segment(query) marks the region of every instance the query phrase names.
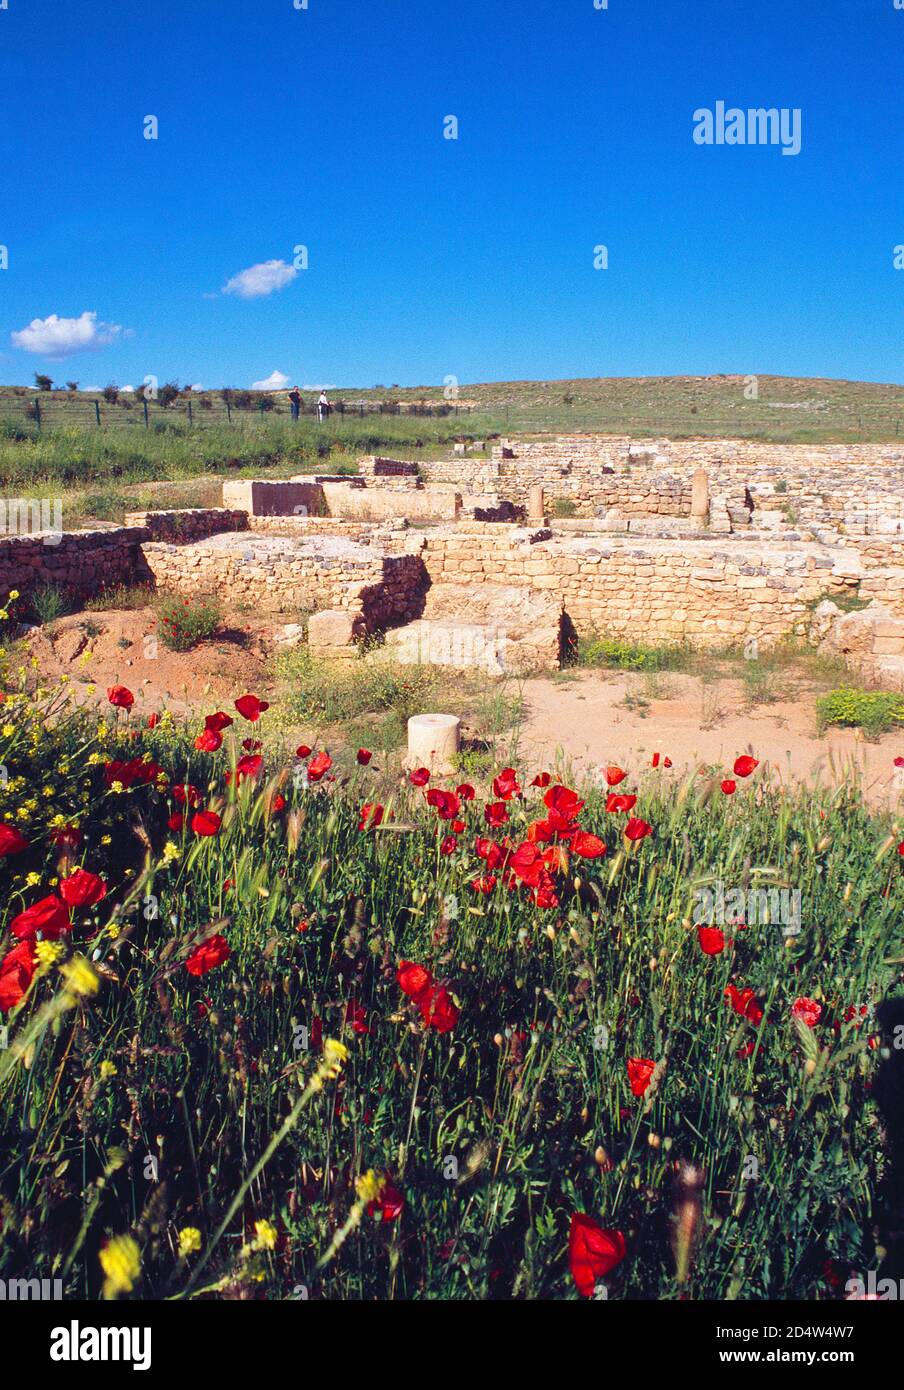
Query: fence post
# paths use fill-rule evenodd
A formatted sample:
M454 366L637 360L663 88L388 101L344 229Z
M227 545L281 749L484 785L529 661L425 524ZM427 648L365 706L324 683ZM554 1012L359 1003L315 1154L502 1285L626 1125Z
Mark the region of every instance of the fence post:
M149 419L148 404L147 397L144 397L143 402L144 419L145 427L148 428L149 426Z
M190 396L188 402L188 418L190 427L193 423L193 419L192 402Z
M226 404L227 418L227 422L231 424L232 420L231 406L228 400L224 403Z
M101 418L100 411L99 402L96 398L94 402L95 409L96 423L98 428L102 427L101 426Z
M42 423L41 411L38 397L36 395L34 405L37 430L40 432Z

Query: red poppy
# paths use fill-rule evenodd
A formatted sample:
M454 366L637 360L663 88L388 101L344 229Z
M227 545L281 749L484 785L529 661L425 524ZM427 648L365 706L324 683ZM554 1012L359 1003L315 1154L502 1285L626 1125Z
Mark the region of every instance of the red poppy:
M205 717L205 727L219 733L234 722L233 717L222 711L218 711Z
M484 895L488 895L492 893L495 888L497 883L497 877L491 874L484 877L480 877L473 879L470 883L470 887L475 891Z
M147 717L146 726L149 729L154 729L159 724L161 716L158 712L153 712Z
M466 826L464 822L460 820L454 820L452 824L452 831L456 834L461 834L465 832Z
M181 832L184 825L184 814L177 812L169 816L167 823L169 830L176 832Z
M756 999L754 989L748 988L739 991L732 983L725 989L725 998L735 1012L741 1016L746 1018L755 1025L759 1024L763 1017L763 1011Z
M275 814L284 810L286 805L285 797L278 793L272 799L270 807L271 813Z
M367 1035L371 1031L367 1024L367 1013L363 1006L353 1000L349 1000L346 1007L345 1021L357 1035Z
M72 909L95 905L105 897L107 890L106 885L98 875L80 868L67 878L60 880L60 894L64 902Z
M611 765L606 768L605 773L607 785L611 787L618 785L626 778L627 772L616 765Z
M77 848L82 843L83 837L82 832L74 824L68 823L51 832L51 840L55 845L67 848Z
M559 817L563 825L577 817L585 804L574 791L562 785L556 785L548 789L543 799L545 806Z
M11 934L20 940L33 940L40 934L44 940L56 940L64 933L68 933L71 929L69 913L63 901L55 895L51 894L40 900L12 918L9 924Z
M799 997L793 1004L791 1010L791 1017L803 1023L810 1029L815 1028L822 1016L823 1010L821 1005L816 1001L807 997Z
M399 1217L405 1205L405 1200L404 1196L391 1179L385 1179L381 1188L378 1198L368 1204L368 1212L371 1216L380 1215L383 1223L391 1222Z
M312 753L312 748L302 743L296 750L296 756L303 759L307 758Z
M547 788L550 784L552 779L550 774L546 772L539 773L532 781L530 785L543 789Z
M432 788L426 794L426 802L437 810L440 818L446 820L451 820L457 815L460 808L460 800L456 793L446 791L436 788Z
M122 685L114 685L109 688L107 693L109 703L115 707L130 710L134 702L134 695L128 688Z
M748 777L759 765L758 760L749 755L742 755L735 760L733 771L736 776L744 778Z
M262 714L270 707L268 702L262 701L252 694L245 694L234 702L235 707L242 716L250 722L257 722Z
M698 926L697 931L699 944L704 954L711 956L717 955L724 951L726 942L724 934L718 927Z
M571 1219L569 1238L569 1259L571 1274L578 1292L584 1297L591 1297L598 1282L605 1278L625 1257L626 1245L623 1233L614 1229L604 1229L588 1215L576 1212Z
M423 787L430 779L430 770L424 767L421 767L412 771L409 776L409 780L411 784L417 787Z
M894 760L894 766L901 768L904 768L904 756L897 756Z
M898 849L897 851L900 856L904 857L904 841L898 844Z
M462 801L470 801L474 799L476 794L475 789L471 784L460 784L455 790Z
M503 864L505 856L501 847L493 840L488 838L476 837L475 842L475 851L478 856L486 860L488 869L498 868Z
M447 835L442 841L440 847L440 853L447 856L455 852L458 844L458 841L455 835Z
M652 756L652 765L653 769L658 768L660 761L660 752L654 752Z
M16 828L5 824L0 824L0 857L21 852L28 848L29 842Z
M172 789L173 799L180 805L188 804L195 806L199 804L201 799L201 794L199 789L193 784L186 783L174 785Z
M509 821L509 816L504 801L499 801L485 805L484 812L484 817L488 825L496 829Z
M507 768L494 778L493 785L493 795L505 802L520 794L521 789L517 780L517 774L513 768Z
M581 857L590 859L600 857L606 854L607 847L604 841L597 836L577 829L571 841L571 851Z
M629 1058L627 1062L627 1071L631 1092L637 1097L642 1097L647 1091L655 1069L655 1063L652 1059L642 1058Z
M609 813L628 813L633 810L637 800L636 795L629 795L610 793L607 797L606 806L605 810Z
M194 813L191 822L191 829L197 836L208 837L216 835L220 829L221 819L217 813L207 810Z
M9 951L0 963L0 1012L8 1012L21 1001L30 986L37 964L33 943L29 940L23 940Z
M189 954L185 962L186 968L191 975L198 977L203 976L226 960L230 954L230 948L226 939L222 934L217 933L212 935L195 947Z
M263 745L261 740L251 738L242 739L242 748L248 752L256 752L262 749Z
M732 779L725 779L720 783L722 792L726 795L733 795L737 789L737 783Z
M417 1005L422 1015L425 1025L441 1034L447 1033L453 1030L459 1018L459 1011L454 1004L450 994L445 988L437 986L429 990L417 1000Z
M253 778L257 776L263 765L263 757L258 754L246 754L237 760L235 771L236 784L240 785L243 778ZM227 784L232 782L232 773L230 772L226 774Z
M633 841L638 841L652 834L652 826L644 820L638 818L630 817L624 829L624 834L627 839Z
M321 752L311 759L307 769L308 781L315 782L321 780L324 775L333 766L333 761L330 755L325 752Z
M379 826L383 822L384 810L383 804L373 803L365 803L360 810L359 817L358 830L362 831Z
M221 734L214 729L206 728L197 737L194 744L195 748L200 751L216 751L221 747L223 740Z
M359 748L356 755L356 759L359 765L366 766L370 763L372 756L372 752L364 748Z
M431 972L425 967L410 961L402 960L397 969L397 981L404 994L410 998L416 1003L432 989L434 982Z

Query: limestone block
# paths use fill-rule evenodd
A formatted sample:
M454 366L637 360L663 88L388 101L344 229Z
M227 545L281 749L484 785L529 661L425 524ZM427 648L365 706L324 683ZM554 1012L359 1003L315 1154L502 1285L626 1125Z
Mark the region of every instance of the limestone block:
M308 621L308 643L311 648L346 648L352 645L362 629L361 615L350 610L340 609L323 610L312 614Z
M459 750L461 721L457 716L445 714L424 714L411 717L408 721L408 747L406 765L411 769L422 766L428 767L434 775L447 776L456 770L456 756Z

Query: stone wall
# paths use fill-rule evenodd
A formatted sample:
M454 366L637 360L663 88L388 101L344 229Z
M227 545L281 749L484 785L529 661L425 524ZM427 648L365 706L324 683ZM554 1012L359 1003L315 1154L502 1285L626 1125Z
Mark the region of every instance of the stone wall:
M753 636L768 646L797 631L805 632L812 604L823 598L856 594L864 572L859 556L853 552L833 553L817 545L747 549L740 541L653 541L643 544L620 538L567 538L530 543L524 530L476 526L425 537L424 560L432 582L480 584L505 576L506 582L557 592L578 633L596 631L652 643L684 640L702 647L741 643Z
M188 543L221 532L246 530L248 525L248 516L245 510L224 507L222 508L190 509L163 511L147 511L126 513L125 526L140 528L149 540L164 540Z
M112 586L147 582L149 577L140 547L146 533L141 527L126 526L101 530L90 530L57 534L12 536L0 539L0 594L4 598L14 589L26 600L39 587L50 585L65 591L77 600L83 601Z
M222 534L186 547L154 542L143 546L146 565L157 586L185 594L215 593L233 608L272 613L297 613L331 609L345 609L362 613L369 631L419 615L425 583L423 564L417 554L390 555L342 537L269 535L258 533L252 536Z

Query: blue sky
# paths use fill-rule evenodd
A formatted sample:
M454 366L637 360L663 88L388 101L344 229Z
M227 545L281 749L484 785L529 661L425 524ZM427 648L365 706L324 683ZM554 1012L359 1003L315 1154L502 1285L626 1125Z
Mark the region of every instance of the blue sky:
M0 382L30 382L35 369L88 385L139 384L146 374L207 386L252 384L279 372L293 381L361 386L614 375L753 372L904 381L904 272L893 267L894 246L904 243L904 13L890 0L610 0L606 10L587 0L312 0L304 11L288 0L9 0L0 17L0 244L8 247L8 269L0 271ZM789 158L777 146L699 146L693 139L693 112L722 100L736 107L801 108L802 152ZM233 277L273 260L284 286L250 298L223 289ZM92 344L55 361L47 345ZM299 244L308 247L309 268L289 274ZM608 247L609 270L593 269L597 244ZM459 118L459 139L442 138L447 115ZM148 114L160 121L156 142L142 135ZM263 289L269 275L258 271L241 283Z

